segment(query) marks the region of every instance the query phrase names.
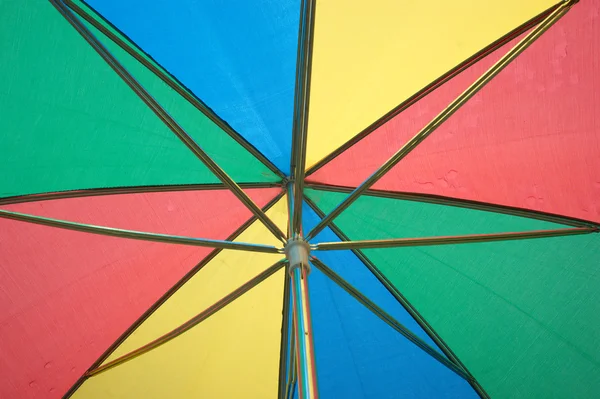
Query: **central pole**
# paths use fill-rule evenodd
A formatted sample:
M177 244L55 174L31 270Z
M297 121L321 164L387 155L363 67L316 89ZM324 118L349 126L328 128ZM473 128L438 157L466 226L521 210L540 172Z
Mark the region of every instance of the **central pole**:
M298 387L298 394L300 399L317 399L318 397L312 327L310 313L310 307L308 287L308 276L310 272L310 265L308 261L311 246L302 237L301 225L295 231L293 223L294 199L294 185L291 181L287 186L289 216L288 235L289 239L285 247L285 252L289 262L288 271L291 281L293 328L295 339L295 348L289 348L295 352Z
M289 261L289 270L292 299L292 308L295 339L296 362L299 399L313 399L318 398L315 363L308 291L308 275L310 271L308 260L310 248L303 235L302 212L306 159L312 56L316 0L301 0L296 67L296 77L295 81L290 170L290 176L287 182L287 188L289 211L288 240L284 250Z

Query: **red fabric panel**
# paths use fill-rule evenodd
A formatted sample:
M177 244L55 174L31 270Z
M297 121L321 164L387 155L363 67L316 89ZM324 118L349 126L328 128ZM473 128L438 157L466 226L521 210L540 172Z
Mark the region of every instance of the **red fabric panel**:
M153 303L190 269L209 253L211 249L107 237L0 219L0 377L0 398L57 398L62 396L87 368ZM3 209L106 226L209 238L224 239L252 215L228 190L210 191L134 194L57 200L4 206ZM262 207L281 190L271 189L248 190L249 195Z
M436 194L552 212L600 222L600 22L599 1L581 1L573 9L373 187L380 189ZM386 124L310 177L310 181L350 186L356 186L365 179L512 46L508 45L469 69Z

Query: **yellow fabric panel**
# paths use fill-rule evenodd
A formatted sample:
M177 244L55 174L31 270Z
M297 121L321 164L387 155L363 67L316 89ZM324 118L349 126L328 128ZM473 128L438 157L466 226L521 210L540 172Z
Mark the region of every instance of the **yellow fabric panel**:
M317 0L312 72L307 155L307 167L313 165L399 104L440 76L481 49L554 4L558 0L406 0Z
M74 395L74 399L137 398L268 398L277 396L284 273L282 269L256 287L192 329L158 348L88 379ZM106 361L110 361L147 343L178 326L208 307L282 258L283 255L256 253L237 251L222 251L141 325ZM276 245L281 244L258 220L239 236L238 241L255 242ZM267 213L282 230L286 229L287 207L285 197L272 207Z

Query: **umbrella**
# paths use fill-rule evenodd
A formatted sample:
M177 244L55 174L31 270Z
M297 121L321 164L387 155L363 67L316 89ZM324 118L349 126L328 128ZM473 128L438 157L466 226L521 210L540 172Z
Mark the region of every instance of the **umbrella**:
M7 398L242 398L469 398L584 398L600 396L600 1L408 1L193 1L26 0L0 2L0 122L0 397Z

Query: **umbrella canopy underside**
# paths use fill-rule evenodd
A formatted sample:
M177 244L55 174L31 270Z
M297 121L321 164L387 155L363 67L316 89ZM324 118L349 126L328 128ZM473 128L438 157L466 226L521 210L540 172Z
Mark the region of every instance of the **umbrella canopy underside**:
M583 398L600 396L600 39L600 1L438 0L425 2L292 0L239 2L66 0L0 1L0 122L0 398L238 398L287 398L297 395L291 281L283 246L297 228L310 241L311 268L307 283L318 392L321 398L476 398ZM484 84L438 125L431 124L474 85ZM407 151L379 177L377 170L400 151ZM482 75L501 64L504 68L488 82ZM522 54L509 58L525 42Z

